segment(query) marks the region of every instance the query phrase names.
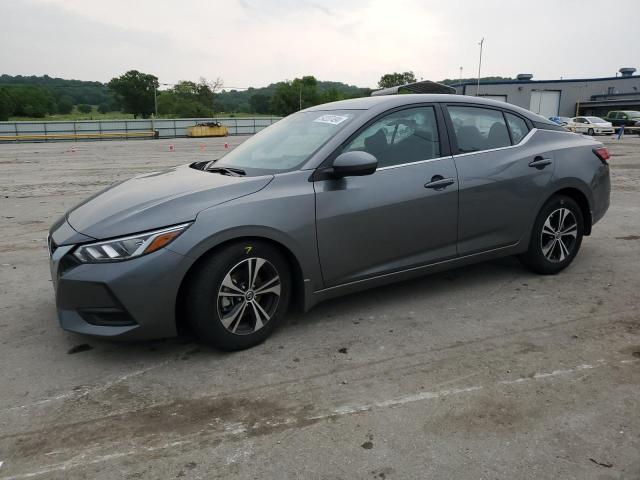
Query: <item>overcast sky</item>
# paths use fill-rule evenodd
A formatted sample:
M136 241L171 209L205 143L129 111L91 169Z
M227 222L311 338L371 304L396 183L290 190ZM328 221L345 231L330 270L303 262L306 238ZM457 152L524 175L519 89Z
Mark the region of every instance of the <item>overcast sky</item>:
M221 77L227 87L263 86L273 82L309 74L321 80L334 80L373 88L382 73L413 70L418 78L436 80L458 77L462 65L464 78L477 76L479 39L485 37L482 75L514 76L523 72L533 73L536 79L612 76L622 66L640 67L639 0L439 0L227 0L223 1L191 0L185 1L141 0L0 0L0 74L44 75L74 79L106 81L132 68L156 75L163 83Z

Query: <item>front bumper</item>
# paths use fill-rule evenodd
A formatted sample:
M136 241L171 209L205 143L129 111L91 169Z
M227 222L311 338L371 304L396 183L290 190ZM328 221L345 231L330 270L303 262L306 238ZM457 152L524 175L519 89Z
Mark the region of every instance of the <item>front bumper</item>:
M55 292L58 317L63 329L83 334L110 337L117 339L149 339L176 336L175 308L180 285L193 260L165 248L142 257L120 262L97 264L80 264L70 255L77 244L62 244L51 242L51 272ZM55 231L51 238L55 239ZM69 228L67 223L63 228Z

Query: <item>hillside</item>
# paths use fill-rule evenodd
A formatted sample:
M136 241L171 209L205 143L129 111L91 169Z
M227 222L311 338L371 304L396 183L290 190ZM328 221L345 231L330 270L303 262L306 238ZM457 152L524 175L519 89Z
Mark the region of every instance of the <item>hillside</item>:
M100 82L94 81L70 80L59 78L54 78L47 75L41 76L13 76L4 74L0 76L0 87L20 87L27 86L44 87L52 92L56 101L61 97L66 96L70 97L74 104L84 104L97 105L101 103L112 101L112 95L106 85Z

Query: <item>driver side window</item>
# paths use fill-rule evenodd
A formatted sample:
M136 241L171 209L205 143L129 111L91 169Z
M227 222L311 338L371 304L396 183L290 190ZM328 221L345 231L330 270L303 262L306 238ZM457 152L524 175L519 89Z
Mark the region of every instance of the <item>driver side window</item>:
M365 151L375 156L378 160L379 168L435 158L440 157L440 149L435 111L433 107L418 107L394 112L376 121L359 134L343 148L343 152L352 151Z

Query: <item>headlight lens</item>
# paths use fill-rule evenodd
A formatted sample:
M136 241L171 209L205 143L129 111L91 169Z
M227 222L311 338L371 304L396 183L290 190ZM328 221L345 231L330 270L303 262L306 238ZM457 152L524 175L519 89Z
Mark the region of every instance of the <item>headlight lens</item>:
M152 252L164 247L170 243L182 233L191 224L189 223L179 225L165 228L160 230L83 245L81 245L74 250L73 254L81 263L101 263L121 261L141 256Z

